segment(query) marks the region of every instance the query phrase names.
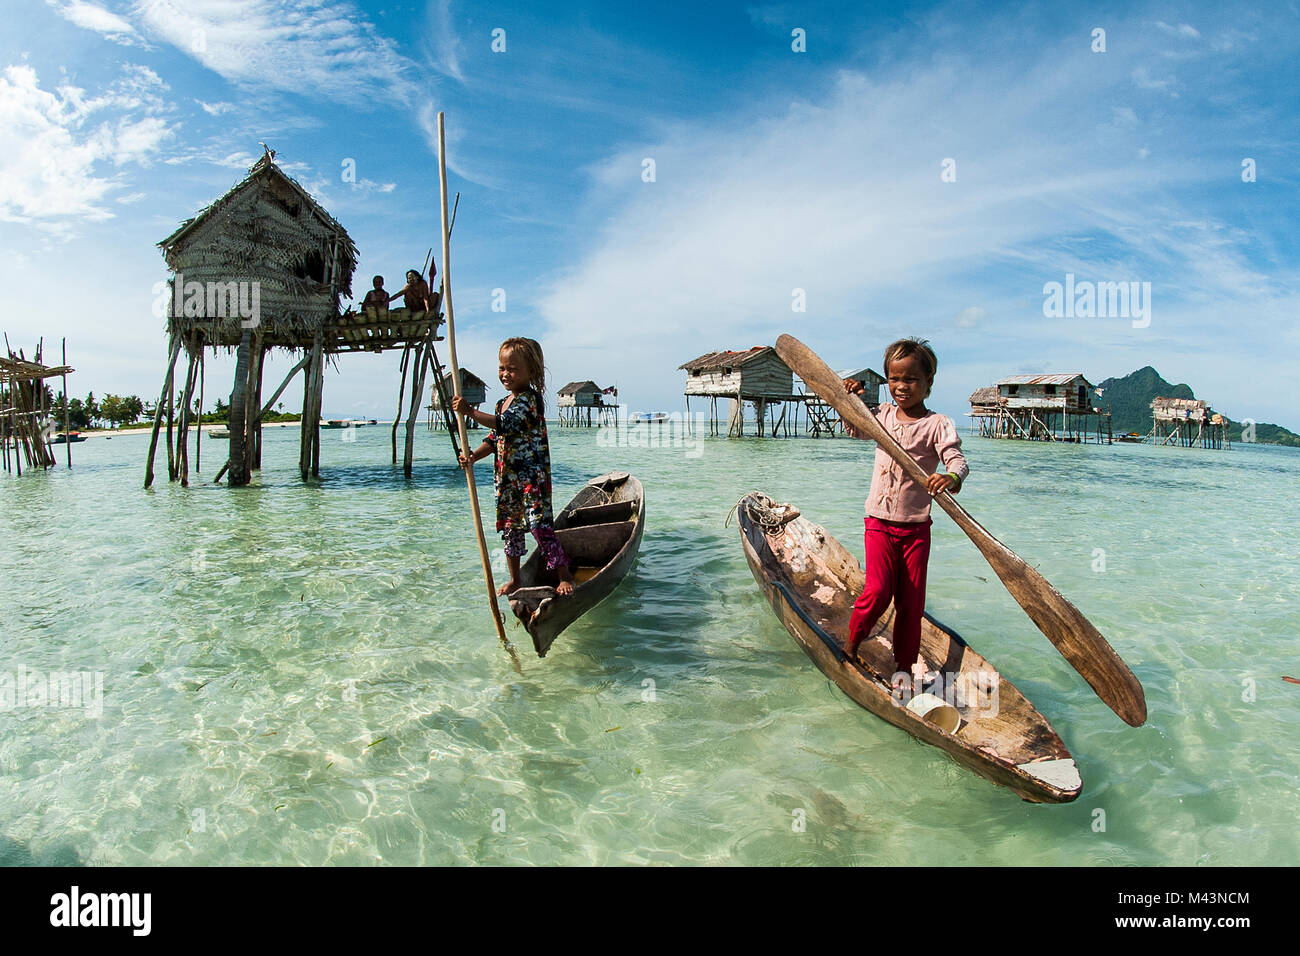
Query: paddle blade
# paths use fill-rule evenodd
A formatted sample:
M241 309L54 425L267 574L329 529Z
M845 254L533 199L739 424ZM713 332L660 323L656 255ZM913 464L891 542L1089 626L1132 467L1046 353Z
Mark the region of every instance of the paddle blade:
M1139 681L1102 635L1076 607L1022 559L993 536L958 504L950 493L945 492L935 498L982 553L1003 584L1035 624L1100 697L1123 721L1138 727L1146 720L1145 696ZM890 436L860 399L844 390L842 380L808 347L790 335L781 335L774 346L779 357L823 400L836 409L846 423L875 440L880 448L893 457L911 478L923 485L928 476L916 461Z

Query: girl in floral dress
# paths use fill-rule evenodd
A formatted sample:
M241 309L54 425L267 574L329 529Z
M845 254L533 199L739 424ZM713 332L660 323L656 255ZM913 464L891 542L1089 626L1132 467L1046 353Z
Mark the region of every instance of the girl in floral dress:
M462 467L471 468L476 460L495 454L494 483L497 506L497 530L502 533L510 578L497 592L508 595L519 587L520 558L525 554L525 532L532 533L544 555L547 569L555 571L559 579L557 594L572 594L574 587L570 563L555 534L553 523L549 445L544 414L544 364L541 345L531 338L515 337L502 342L499 354L499 379L510 394L497 402L493 415L475 410L460 396L452 398L453 410L492 430L476 450L459 455Z

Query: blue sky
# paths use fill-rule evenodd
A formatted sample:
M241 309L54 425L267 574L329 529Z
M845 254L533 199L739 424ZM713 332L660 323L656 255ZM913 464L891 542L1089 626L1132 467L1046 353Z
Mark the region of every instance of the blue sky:
M154 285L168 275L154 243L242 178L267 141L281 164L344 224L362 251L353 291L360 297L377 271L396 281L438 241L434 114L446 111L453 190L462 194L452 252L460 361L492 381L497 342L518 333L543 341L554 387L574 378L614 384L634 410L682 409L680 363L708 350L769 344L781 330L801 336L837 367L879 364L882 347L901 334L928 336L941 358L932 407L961 417L970 391L1007 373L1080 370L1096 381L1150 364L1231 415L1300 428L1297 263L1300 14L1293 2L1224 9L1212 4L987 5L983 4L508 4L149 0L2 0L7 29L0 41L0 278L11 297L3 327L15 348L68 337L73 392L157 394L166 354L162 320L153 315ZM344 356L325 381L325 415L392 416L397 387L396 354ZM1141 329L1123 317L1046 318L1043 284L1076 280L1151 283L1151 324ZM207 366L208 400L230 386L226 358ZM506 290L506 312L490 310L495 288ZM804 290L806 312L791 311L796 288ZM505 30L505 52L491 50L496 29ZM792 50L793 30L803 30L806 52ZM1243 161L1253 160L1255 182L1243 182Z

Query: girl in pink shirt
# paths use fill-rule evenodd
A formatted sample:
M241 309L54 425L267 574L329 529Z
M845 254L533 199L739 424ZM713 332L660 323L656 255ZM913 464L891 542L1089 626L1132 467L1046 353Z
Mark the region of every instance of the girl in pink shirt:
M884 364L891 396L896 404L885 404L876 415L881 424L929 475L924 489L908 477L890 455L878 447L865 516L865 585L851 616L846 651L855 660L858 643L865 639L892 600L895 606L893 645L896 668L895 683L910 679L908 673L918 662L932 519L929 515L932 497L946 490L956 494L969 470L961 451L961 443L951 419L928 410L923 401L930 395L938 360L926 341L911 338L895 341L885 351ZM843 380L847 391L862 394L862 384L850 379ZM849 426L846 430L852 437L867 438ZM947 474L934 473L940 461L946 466Z

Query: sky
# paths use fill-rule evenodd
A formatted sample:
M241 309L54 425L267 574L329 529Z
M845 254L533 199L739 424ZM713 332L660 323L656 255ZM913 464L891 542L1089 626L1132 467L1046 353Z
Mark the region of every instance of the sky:
M244 177L268 143L280 165L341 221L361 251L352 289L359 299L379 272L393 292L439 240L435 114L445 110L451 191L461 194L451 258L460 363L494 384L499 341L524 334L543 342L551 392L572 379L615 385L632 412L683 409L681 363L711 350L769 344L783 331L802 338L836 368L880 366L884 346L902 335L929 338L940 360L930 406L964 421L970 392L1007 374L1080 371L1094 382L1150 365L1231 416L1300 428L1297 215L1300 211L1300 15L1295 4L686 3L582 4L240 0L0 0L0 133L0 279L11 300L0 326L15 350L67 340L71 393L158 395L167 348L156 289L169 276L156 243ZM399 353L343 355L325 378L324 416L391 418L397 407ZM1049 315L1047 288L1137 282L1149 308L1140 319L1094 308ZM206 366L207 404L228 391L234 361L224 353ZM265 373L270 389L294 362L280 354Z

